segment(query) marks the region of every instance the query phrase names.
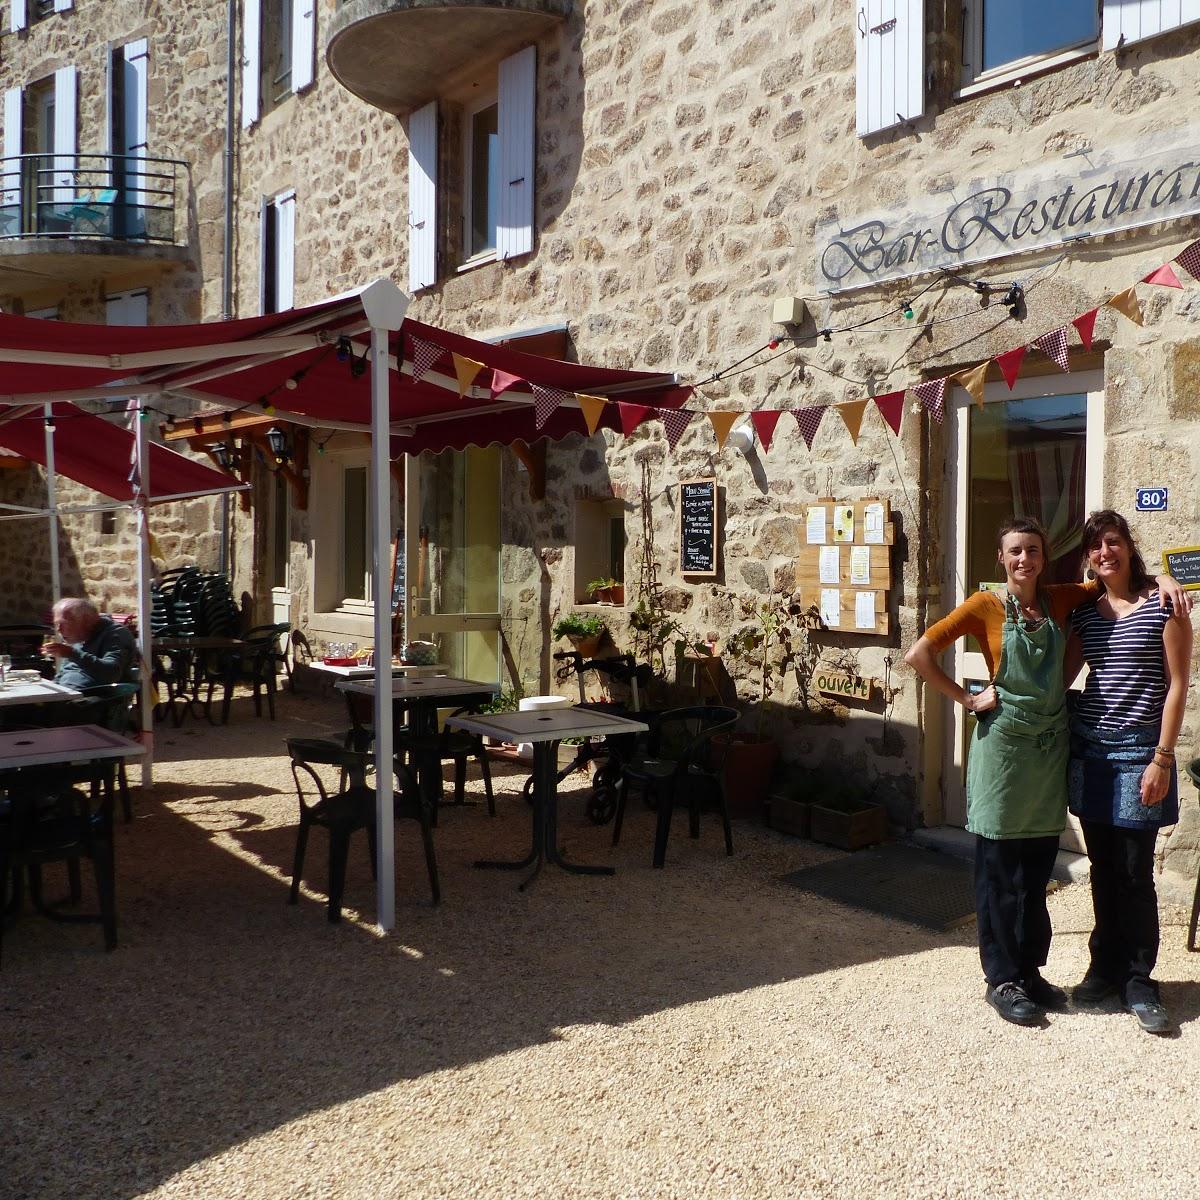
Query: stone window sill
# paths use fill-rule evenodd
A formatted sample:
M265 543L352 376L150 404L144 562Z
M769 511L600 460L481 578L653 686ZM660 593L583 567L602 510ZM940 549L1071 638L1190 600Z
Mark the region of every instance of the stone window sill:
M960 101L1007 87L1019 86L1032 78L1061 68L1089 57L1097 55L1099 43L1093 39L1051 54L1030 57L995 68L978 76L954 93L954 99Z

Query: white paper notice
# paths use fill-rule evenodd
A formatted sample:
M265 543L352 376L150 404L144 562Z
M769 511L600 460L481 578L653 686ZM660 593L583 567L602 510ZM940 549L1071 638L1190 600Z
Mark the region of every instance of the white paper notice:
M884 513L883 504L867 504L864 509L864 541L868 544L884 544Z
M819 580L821 584L839 585L840 581L840 548L836 546L822 546L819 553Z
M850 561L851 581L852 585L868 585L870 581L870 548L866 546L851 546L850 551Z
M836 542L854 542L854 511L853 506L834 506L833 539Z
M876 623L875 612L875 592L855 592L855 627L859 629L874 629Z
M840 626L841 596L839 589L822 588L820 606L822 622L828 627L835 627Z
M824 506L810 506L807 513L806 540L808 544L825 544L827 540L826 535L826 510Z

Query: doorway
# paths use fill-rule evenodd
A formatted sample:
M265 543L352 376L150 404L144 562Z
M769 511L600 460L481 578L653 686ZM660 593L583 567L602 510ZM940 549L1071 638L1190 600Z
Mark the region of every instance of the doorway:
M1094 370L1057 377L1020 380L1010 392L1003 384L989 385L981 409L962 388L955 388L948 404L950 446L950 494L955 499L947 543L950 571L947 609L961 603L971 591L999 588L1004 578L996 559L995 530L1010 516L1033 516L1043 523L1050 537L1050 561L1042 578L1049 583L1078 581L1081 577L1082 553L1080 538L1084 517L1103 502L1103 371ZM975 719L959 705L947 701L952 711L943 767L945 818L949 825L966 825L966 761ZM959 641L946 652L945 670L968 691L982 690L989 683L985 660L975 644ZM1061 842L1064 850L1084 851L1078 824L1070 815Z

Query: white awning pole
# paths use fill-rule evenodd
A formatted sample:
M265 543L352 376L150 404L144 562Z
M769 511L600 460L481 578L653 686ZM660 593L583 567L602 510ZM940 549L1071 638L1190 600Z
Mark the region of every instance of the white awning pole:
M51 606L61 598L60 562L59 557L59 526L54 448L54 419L52 403L47 402L43 408L45 423L45 446L50 565L51 583Z
M153 570L150 551L149 520L150 456L148 452L144 396L137 399L134 430L137 477L139 482L135 512L138 544L138 627L141 658L141 728L145 754L140 765L143 792L153 784L153 669L151 615L151 582Z
M374 726L375 734L378 868L377 873L377 921L382 930L395 928L395 864L394 860L393 757L390 579L386 552L390 544L391 504L389 375L387 364L387 331L373 326L371 332L373 529L372 544L372 592L374 608Z

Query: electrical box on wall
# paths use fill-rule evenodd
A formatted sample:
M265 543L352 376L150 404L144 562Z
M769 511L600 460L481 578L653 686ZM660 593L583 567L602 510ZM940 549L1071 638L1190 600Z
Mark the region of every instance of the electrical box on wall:
M806 310L804 299L788 295L774 298L772 310L772 319L774 323L789 325L800 324L804 318Z

